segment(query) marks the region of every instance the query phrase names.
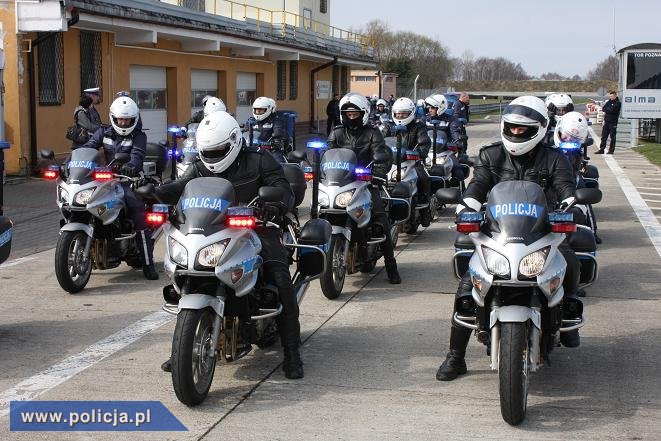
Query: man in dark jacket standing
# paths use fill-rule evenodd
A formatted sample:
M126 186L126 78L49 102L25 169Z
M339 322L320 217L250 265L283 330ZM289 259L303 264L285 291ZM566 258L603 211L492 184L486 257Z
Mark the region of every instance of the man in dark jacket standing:
M338 94L334 94L332 99L329 102L326 109L327 119L327 135L329 135L333 127L340 124L339 96Z
M600 148L595 154L603 154L605 149L608 136L610 136L610 145L607 154L614 154L616 139L617 125L621 109L621 104L616 91L609 91L609 100L604 105L602 109L604 113L604 122L602 130Z
M95 125L97 129L102 125L101 119L99 114L95 106L100 103L100 87L94 87L83 90L84 95L92 99L92 103L87 110L91 123Z

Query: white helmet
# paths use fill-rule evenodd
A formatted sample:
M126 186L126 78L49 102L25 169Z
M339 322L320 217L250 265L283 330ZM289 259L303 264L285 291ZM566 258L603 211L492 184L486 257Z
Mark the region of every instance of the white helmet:
M216 97L209 97L206 101L204 105L204 115L205 117L209 115L214 112L221 111L226 112L227 110L226 106L222 100Z
M139 110L137 104L130 98L126 96L122 96L115 99L111 105L109 111L111 125L115 132L122 136L127 136L133 132L139 121ZM124 119L131 119L130 123L126 126L120 126L117 121L119 118Z
M546 107L541 99L533 96L522 96L514 100L504 109L501 124L501 137L506 151L515 156L520 156L532 150L544 138L549 121ZM514 133L512 129L519 129L526 128L522 133Z
M257 97L253 103L252 108L252 114L256 121L261 121L269 117L276 109L276 103L273 99L266 97ZM257 109L265 109L264 113L258 114L254 111Z
M581 144L587 139L588 133L588 125L586 117L580 113L575 111L572 111L559 118L558 122L554 131L554 145L559 147L562 142L573 142Z
M220 173L227 169L236 159L242 147L242 141L241 130L237 121L228 112L213 112L204 118L200 123L197 129L196 136L197 148L201 162L211 171L215 173Z
M379 105L383 105L383 106L387 107L387 103L384 99L381 99L377 100L376 104L377 108Z
M205 95L202 100L201 102L203 107L205 106L207 101L208 101L209 98L213 98L212 97L211 95Z
M557 116L562 116L567 113L573 111L574 109L573 101L569 95L562 93L554 94L547 98L547 108L550 114Z
M366 97L355 93L350 92L343 97L342 98L339 103L342 124L346 127L353 128L367 125L369 118L370 108L370 104ZM349 111L356 111L361 112L361 116L354 120L347 118L345 113Z
M435 94L427 97L424 101L424 105L427 109L427 107L433 107L437 109L437 116L439 116L445 112L448 108L448 104L447 100L444 95L440 94Z
M396 125L407 125L414 120L415 116L415 105L412 100L406 97L401 97L396 100L392 107L392 118ZM395 116L400 113L407 115L399 119Z

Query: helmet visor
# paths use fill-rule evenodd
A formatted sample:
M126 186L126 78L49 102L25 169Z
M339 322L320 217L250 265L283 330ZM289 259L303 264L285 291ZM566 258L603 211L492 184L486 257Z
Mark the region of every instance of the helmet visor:
M223 159L231 151L232 142L228 141L223 143L218 146L211 149L200 149L199 152L200 157L206 161L212 163L217 162Z
M131 118L113 117L113 120L116 126L122 128L129 128L133 126L135 122L135 118Z
M513 123L505 121L503 125L503 136L508 140L512 142L524 142L529 140L535 137L538 133L541 127L538 123L527 124L519 123Z
M412 113L412 112L407 110L401 111L401 110L393 113L394 118L401 120L403 120L409 117Z

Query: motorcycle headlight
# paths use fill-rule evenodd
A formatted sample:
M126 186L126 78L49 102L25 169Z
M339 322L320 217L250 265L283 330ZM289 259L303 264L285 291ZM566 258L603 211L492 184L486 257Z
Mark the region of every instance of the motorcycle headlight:
M91 197L96 187L91 188L87 189L81 191L77 193L76 194L74 198L74 203L78 205L82 205L83 206L88 204Z
M328 207L330 204L329 198L327 194L321 191L319 191L318 200L319 205L323 207Z
M214 243L203 248L198 252L197 262L200 266L211 268L217 266L230 240L231 239L226 239L219 242Z
M347 206L350 202L353 196L355 189L351 189L353 190L346 191L341 193L336 196L335 201L335 205L340 208L346 208Z
M529 254L522 259L519 266L519 272L522 276L529 277L533 277L538 275L542 270L544 266L545 262L550 250L550 247L546 247L542 249Z
M169 254L172 261L177 264L186 268L188 261L187 249L181 244L177 241L169 236L168 241Z
M482 245L482 250L487 269L491 274L504 277L510 275L510 266L509 262L506 257L492 249Z

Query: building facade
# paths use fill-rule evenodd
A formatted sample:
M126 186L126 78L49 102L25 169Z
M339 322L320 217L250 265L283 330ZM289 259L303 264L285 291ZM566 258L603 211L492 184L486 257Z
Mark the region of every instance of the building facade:
M332 81L334 90L347 92L349 88L349 72L352 67L373 66L370 49L362 36L332 27L329 23L329 2L320 0L248 1L241 3L219 0L169 0L165 2L146 0L46 0L25 2L19 1L0 5L0 19L4 29L5 72L5 135L11 147L6 153L7 173L28 173L36 166L40 149L51 149L64 156L71 147L64 134L73 121L73 110L77 105L83 88L101 87L102 103L97 107L104 123L109 123L108 107L118 91L128 91L138 104L149 142L158 142L166 138L168 125L184 123L201 105L201 99L208 94L220 97L240 123L249 118L252 100L261 95L275 97L279 109L296 111L302 123L317 119L317 111L324 108L328 100L314 100L314 81Z
M387 98L391 95L397 96L396 88L397 74L389 73L381 73L373 69L369 70L364 69L360 70L351 70L350 91L361 94L365 96L371 96L376 95Z

